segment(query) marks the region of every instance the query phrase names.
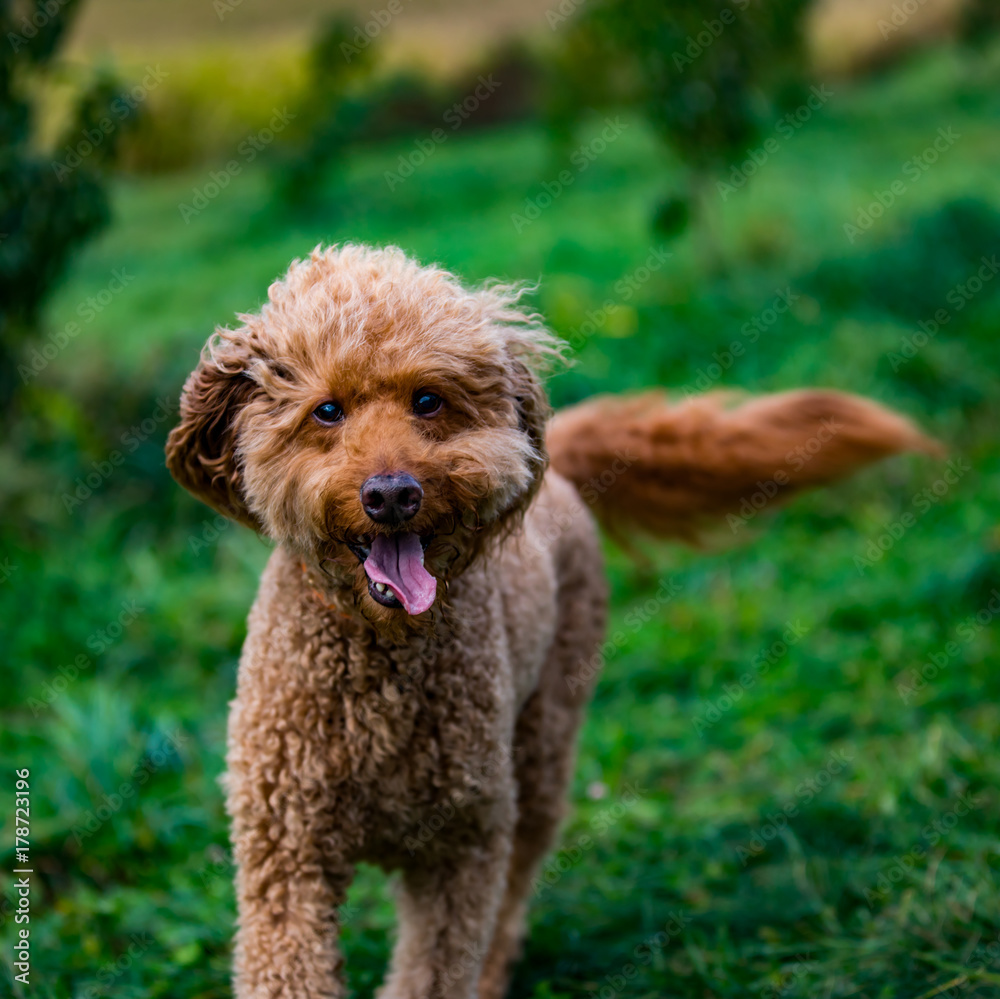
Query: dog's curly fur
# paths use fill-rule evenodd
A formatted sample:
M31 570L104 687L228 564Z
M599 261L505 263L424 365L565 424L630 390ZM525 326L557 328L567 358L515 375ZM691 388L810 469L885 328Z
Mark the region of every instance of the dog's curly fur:
M398 937L383 999L500 998L521 942L529 883L560 822L582 712L604 626L606 591L592 511L611 528L691 538L707 520L734 511L763 482L782 494L832 480L893 451L933 448L908 422L869 402L833 392L793 392L737 405L721 394L672 405L660 396L598 399L562 413L551 424L540 373L559 354L558 343L519 303L520 289L502 284L469 291L447 272L417 265L398 250L348 246L315 251L272 285L260 314L242 315L239 329L218 331L183 390L180 424L168 438L168 464L176 479L201 500L276 543L249 620L229 729L227 788L237 865L236 995L242 999L343 996L337 918L357 862L401 870ZM433 607L417 615L374 598L362 559L376 537L403 530L370 520L358 495L368 476L405 471L423 486L423 503L404 529L426 540L425 565L439 583ZM412 399L426 389L445 400L435 415L415 415ZM312 414L326 400L342 406L344 419L324 426ZM810 459L797 465L790 456L798 446Z

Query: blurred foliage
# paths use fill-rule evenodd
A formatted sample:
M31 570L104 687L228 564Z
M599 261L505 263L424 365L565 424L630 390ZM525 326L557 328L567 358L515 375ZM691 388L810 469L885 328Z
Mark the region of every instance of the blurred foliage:
M316 26L308 52L278 43L257 52L251 65L242 55L220 45L178 56L163 73L163 81L143 101L143 113L121 139L119 163L124 171L140 175L247 162L240 150L280 111L292 122L266 154L272 170L275 192L284 203L304 205L321 190L324 175L342 173L355 152L373 143L422 139L436 129L469 131L536 116L550 65L545 50L516 42L504 43L473 61L470 68L451 77L431 77L414 69L390 68L383 60L380 38L362 45L354 21L337 16ZM491 78L499 83L485 101L474 100L482 78ZM140 75L151 68L134 65L132 70ZM475 108L472 114L461 106L467 101Z
M359 140L369 125L369 120L377 105L360 92L359 85L371 82L375 51L366 35L363 46L354 45L355 26L353 20L345 15L330 21L320 32L310 54L305 96L300 102L292 142L298 137L298 148L290 144L284 148L295 150L279 170L278 193L283 200L304 204L315 196L317 184L326 168L333 164L342 166L350 150Z
M769 0L759 3L748 0L681 0L667 4L654 0L596 0L581 6L575 21L564 30L560 66L572 69L553 78L557 93L549 102L554 117L570 118L591 103L606 105L630 98L640 107L666 145L692 170L690 188L672 195L654 215L654 224L664 236L678 233L704 193L703 187L726 163L743 160L749 148L763 136L765 124L806 97L807 61L804 36L809 0ZM566 130L565 123L555 131L561 137ZM689 202L687 213L678 202Z
M961 25L962 36L968 41L983 46L988 45L1000 30L1000 5L993 0L967 0Z
M139 78L153 70L159 81L142 100L142 112L121 140L120 169L134 174L153 174L173 172L194 167L216 166L237 156L245 161L241 151L248 139L266 127L276 112L295 111L306 76L298 49L282 45L255 52L253 60L247 60L245 51L217 45L178 54L166 66L135 63L128 68Z
M458 60L470 68L457 76L387 67L383 37L370 21L366 30L347 17L333 17L310 28L307 52L284 37L255 38L252 60L241 47L222 43L201 24L190 24L191 49L172 54L168 80L144 103L144 112L121 140L120 163L129 172L153 173L226 163L246 138L266 126L275 109L290 108L297 123L276 155L276 188L292 200L308 200L297 182L299 175L316 192L322 171L343 169L352 149L371 141L419 136L441 125L442 111L467 95L479 75L494 72L505 85L467 124L469 129L541 115L552 138L554 159L563 161L572 149L575 129L592 109L643 107L658 120L667 145L705 175L746 151L771 114L796 105L806 77L803 10L807 0L714 0L710 5L645 5L639 0L604 0L600 5L563 0L543 12L552 37L512 43ZM971 40L987 41L998 10L992 0L976 0L964 5L963 34ZM690 181L658 202L653 223L677 224L679 216L660 210L677 199L691 200ZM905 43L885 47L875 65L896 63L909 49ZM254 16L281 16L260 8ZM108 3L105 16L114 18L114 4ZM221 6L226 16L240 5Z
M872 311L887 312L910 324L932 317L940 307L960 311L977 306L978 292L966 290L959 294L987 261L987 282L994 267L1000 269L997 252L1000 247L1000 211L980 199L970 196L950 201L928 212L909 218L892 238L868 249L823 262L803 286L840 311L849 305L863 306Z
M77 0L0 0L0 30L5 42L0 48L0 405L8 404L16 386L26 380L17 374L15 357L36 328L42 303L63 274L75 250L108 222L108 207L101 168L114 156L117 129L105 127L115 94L114 79L101 73L83 90L53 159L40 154L35 145L36 117L30 98L31 87L43 75L55 72L57 52L79 4Z
M390 139L415 139L415 146L400 157L404 173L431 154L454 132L494 126L501 122L529 117L537 103L540 84L537 59L530 50L516 42L489 54L472 70L446 82L435 82L414 71L385 72L380 65L377 46L347 18L334 18L320 31L309 55L307 80L297 107L295 126L278 154L275 170L277 195L282 200L308 209L328 173L343 171L352 153L362 146Z

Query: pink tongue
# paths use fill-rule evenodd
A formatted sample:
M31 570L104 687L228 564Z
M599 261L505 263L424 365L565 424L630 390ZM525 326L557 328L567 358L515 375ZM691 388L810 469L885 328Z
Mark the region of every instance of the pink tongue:
M430 608L435 600L437 580L424 568L422 546L419 537L413 532L388 536L378 535L373 539L369 556L364 564L365 571L372 582L381 583L389 587L408 613L414 615L422 613Z

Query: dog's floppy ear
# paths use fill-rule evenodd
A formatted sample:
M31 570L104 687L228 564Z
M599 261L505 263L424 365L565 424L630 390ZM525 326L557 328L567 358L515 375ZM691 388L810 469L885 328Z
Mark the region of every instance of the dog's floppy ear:
M222 514L255 530L260 530L260 525L246 507L241 488L241 471L237 463L234 424L238 412L259 389L246 371L241 359L228 349L225 357L214 356L209 347L203 353L201 361L184 385L180 403L181 423L171 431L166 446L167 466L176 480L196 497Z
M533 485L530 491L532 497L540 484L549 461L545 438L547 421L552 412L540 378L518 357L512 355L509 359L510 389L518 415L519 429L529 438L536 456L531 462Z

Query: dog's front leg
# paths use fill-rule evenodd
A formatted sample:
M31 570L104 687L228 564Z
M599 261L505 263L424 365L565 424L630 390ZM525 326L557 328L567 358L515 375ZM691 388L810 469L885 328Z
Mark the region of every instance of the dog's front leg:
M457 845L448 857L437 856L426 868L415 867L404 872L398 901L399 929L389 974L378 999L471 999L475 996L482 965L493 935L498 910L505 887L512 838L510 824L506 820L480 842Z
M256 773L253 779L234 771L230 762L228 806L233 818L232 834L237 873L238 928L235 947L234 996L238 999L340 999L345 993L338 945L338 906L343 904L354 871L329 828L329 814L301 782L286 772Z

